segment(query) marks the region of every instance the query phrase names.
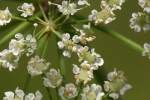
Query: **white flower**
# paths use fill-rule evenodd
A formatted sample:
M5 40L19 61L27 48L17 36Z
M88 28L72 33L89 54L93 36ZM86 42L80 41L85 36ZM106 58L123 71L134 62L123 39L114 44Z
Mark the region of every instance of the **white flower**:
M77 96L78 94L78 92L76 87L73 83L69 83L64 86L66 87L60 87L59 90L59 95L61 96L62 100L66 100L71 99Z
M34 95L34 93L30 93L27 95L26 95L24 100L42 100L43 96L40 91L36 91Z
M150 18L147 14L140 12L136 13L132 13L132 18L130 20L130 27L132 30L133 28L135 32L141 32L142 30L145 31L149 31L150 29Z
M4 93L5 97L4 95L3 100L24 100L25 93L24 92L24 91L18 88L16 88L15 92L11 91L8 91Z
M122 4L126 1L124 0L102 0L101 3L101 7L102 9L108 7L112 9L113 10L121 10L121 8Z
M59 69L58 71L55 69L50 69L50 71L46 73L46 77L44 77L44 81L43 82L44 86L54 88L58 87L62 82L63 78L61 75Z
M16 55L16 53L14 53L14 51L8 49L4 49L1 53L0 51L0 65L5 68L8 68L10 72L11 71L14 70L14 68L15 70L18 64L19 58L20 60L20 55Z
M50 63L45 61L45 60L40 58L39 56L34 56L36 57L31 58L29 62L28 63L27 69L29 74L32 76L35 76L43 74L43 72L47 70L50 64Z
M93 10L92 11L90 16L89 14L89 19L90 21L94 21L96 25L97 24L102 23L107 24L111 22L116 19L115 15L112 10L113 9L111 9L108 7L105 8L98 12L99 11Z
M117 100L119 98L119 94L114 92L115 93L111 93L110 92L109 97L113 98L113 100Z
M150 1L148 0L138 0L138 4L142 7L145 12L150 13Z
M32 16L35 10L35 9L32 3L24 3L20 6L18 6L17 10L23 13L20 15L24 17Z
M6 10L0 10L0 26L6 25L6 24L10 23L12 15L9 10L8 8L8 7L4 9Z
M62 41L58 41L58 43L57 44L60 49L64 49L63 54L65 57L69 57L70 59L71 55L71 52L76 52L74 51L76 46L76 45L72 40L69 33L66 33L62 35Z
M104 62L103 57L102 59L100 55L96 53L94 49L91 49L91 51L88 50L90 49L86 46L83 47L80 47L78 50L77 54L78 54L79 59L80 63L82 61L87 61L88 64L90 64L92 70L96 70L101 66L105 63Z
M20 55L26 53L27 56L29 56L33 54L37 47L37 43L35 37L34 37L30 34L27 35L25 39L24 37L21 33L17 33L15 36L16 39L12 39L9 44L9 49L13 51L16 55Z
M81 82L83 82L85 84L90 81L91 81L91 80L93 77L93 70L92 70L90 65L85 62L84 62L79 66L81 67L80 69L77 65L73 64L73 73L76 80L76 82L77 84Z
M142 55L144 56L148 56L149 60L150 58L150 44L146 43L144 43L144 50Z
M87 0L78 0L78 5L83 6L81 5L86 5L90 6L90 5Z
M78 11L77 6L75 3L71 3L68 1L62 1L62 5L57 5L58 8L60 12L64 15L73 15Z
M25 45L26 49L25 47L26 51L26 55L29 56L33 54L37 47L37 42L35 38L36 37L34 37L30 34L28 34L25 39Z
M95 21L97 18L98 11L94 9L90 12L92 13L88 16L89 21Z
M117 71L115 68L114 71L108 73L107 77L108 81L105 81L104 84L104 90L107 92L109 92L109 96L113 98L115 100L117 100L119 97L119 95L124 95L126 91L130 90L132 87L131 85L126 83L127 80L126 79L123 72L121 71Z
M105 95L103 91L102 93L102 87L100 85L92 84L90 86L86 86L85 89L84 87L81 95L82 96L81 100L102 100L102 97Z

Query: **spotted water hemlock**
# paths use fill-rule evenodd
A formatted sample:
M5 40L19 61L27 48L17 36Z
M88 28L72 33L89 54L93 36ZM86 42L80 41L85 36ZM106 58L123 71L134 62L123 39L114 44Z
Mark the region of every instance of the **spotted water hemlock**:
M46 73L46 78L45 76L43 82L44 86L48 87L55 88L61 85L61 84L63 80L62 74L61 76L59 69L57 72L57 70L52 68L53 69L48 70L50 71Z
M0 51L0 66L2 66L4 68L8 69L10 71L14 71L12 70L16 69L17 65L18 67L18 62L20 58L20 55L15 55L17 54L13 51L8 49L4 49L1 53Z
M132 13L132 18L130 20L130 28L134 30L136 32L146 31L150 31L150 16L148 14L140 12L136 13Z
M77 87L72 83L69 83L64 86L66 87L63 87L63 86L59 88L59 94L62 100L66 100L74 98L78 95Z
M4 93L4 95L3 100L42 100L43 96L40 92L41 91L36 91L34 95L34 93L31 93L25 94L24 91L18 88L15 88L17 89L13 92L14 91L8 91Z
M6 24L10 23L12 15L9 10L7 6L4 10L0 10L0 26L6 25Z
M46 62L46 60L39 57L39 56L35 56L31 58L28 63L27 68L28 72L31 76L35 76L43 74L43 72L47 70L50 64L49 62Z
M87 85L87 86L83 88L83 90L81 94L82 97L81 100L104 100L102 99L105 94L102 90L102 87L100 85L94 84L89 85L91 86Z
M138 0L138 4L142 7L144 12L150 13L150 1L148 0Z
M109 96L113 98L114 100L118 99L120 95L124 95L126 91L130 90L132 87L130 84L126 83L127 81L127 79L125 77L123 72L121 71L117 71L115 68L113 72L109 72L107 76L108 81L105 81L104 84L104 88L106 92L109 92Z
M21 16L24 17L32 16L34 14L35 8L32 3L24 3L20 6L18 6L17 10L21 12L22 12Z

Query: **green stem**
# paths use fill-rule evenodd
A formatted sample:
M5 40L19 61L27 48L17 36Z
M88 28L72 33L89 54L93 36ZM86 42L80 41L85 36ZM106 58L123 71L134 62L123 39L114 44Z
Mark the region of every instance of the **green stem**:
M26 22L20 22L22 23L18 24L16 28L6 35L0 40L0 45L1 45L14 36L15 34L23 29L25 29L28 25L29 27L30 23L25 21ZM35 18L35 16L41 16L41 13L39 12L36 14L34 14L36 15L32 17L28 20L34 20Z
M9 33L4 36L0 41L0 45L2 45L4 43L16 34L16 33L30 25L28 22L23 22L21 23L13 30Z
M12 19L20 21L27 21L29 20L16 16L12 16Z
M144 50L139 44L135 42L124 36L119 33L105 27L94 26L96 29L101 31L107 34L108 35L109 35L119 40L125 44L129 47L140 53L142 53Z
M26 78L25 83L23 89L25 93L26 93L29 86L29 84L31 80L31 75L28 74Z
M83 87L83 83L82 82L79 86L79 90L78 94L74 100L78 100L82 91Z

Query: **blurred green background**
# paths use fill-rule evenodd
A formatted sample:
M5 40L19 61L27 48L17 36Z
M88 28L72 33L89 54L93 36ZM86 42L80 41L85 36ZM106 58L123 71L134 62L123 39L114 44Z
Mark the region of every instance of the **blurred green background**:
M108 71L112 71L114 67L115 68L119 69L124 71L126 76L127 76L129 83L131 83L133 87L133 89L128 92L123 96L123 100L150 100L150 61L147 57L143 57L137 52L130 48L126 45L112 37L107 35L103 33L96 33L97 38L96 39L91 45L96 48L96 52L100 53L104 59L105 63L103 67ZM150 34L149 32L145 33L141 32L142 33L138 33L132 32L134 31L129 28L129 20L133 12L143 11L142 10L138 5L138 4L137 0L126 0L126 3L123 5L122 10L117 12L117 19L113 22L106 26L118 32L132 40L142 45L146 42L150 42ZM21 60L18 68L12 72L10 72L7 70L0 68L0 100L1 100L3 95L4 91L13 90L18 86L18 87L22 88L25 81L25 80L27 73L26 67L28 58L23 57ZM49 42L49 46L47 52L47 56L46 58L51 62L53 67L57 67L59 65L58 62L58 58L59 60L56 50L57 46L56 45L56 41L54 36L52 36ZM33 1L31 0L0 0L0 9L4 8L8 6L14 14L16 11L16 7L23 2ZM45 89L42 86L42 81L40 77L33 77L28 90L30 92L36 91L38 89L44 93L46 95ZM4 27L0 27L0 38L6 34L7 34L16 27L15 25L17 22L10 25ZM84 16L88 16L89 10L94 8L99 9L100 1L101 0L91 0L91 8L82 11ZM71 69L72 68L71 63L74 63L76 59L74 58L72 59L65 59L67 64L66 63L68 73L66 74L71 74L70 68ZM21 32L26 34L30 33L34 30L32 29L29 30L30 26L29 28L19 32ZM3 45L0 46L0 50L2 50L8 46L8 42ZM68 82L71 80L72 76L68 78ZM43 99L47 100L47 96ZM11 28L9 27L14 26Z

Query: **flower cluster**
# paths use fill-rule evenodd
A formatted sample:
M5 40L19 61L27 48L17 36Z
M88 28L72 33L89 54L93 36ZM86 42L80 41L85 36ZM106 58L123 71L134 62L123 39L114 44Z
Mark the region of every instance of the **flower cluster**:
M24 17L32 16L34 13L35 9L32 3L24 3L20 6L18 6L17 10L23 13L20 15Z
M116 18L114 11L119 10L117 9L121 10L121 8L122 4L126 1L124 0L102 0L101 3L100 8L101 6L101 11L98 11L94 9L92 10L90 15L89 16L89 21L94 21L96 25L97 24L102 23L107 24L115 20Z
M81 94L82 97L81 100L102 100L102 99L105 94L102 90L102 87L100 85L94 84L89 85L91 86L87 85L87 86L83 88L83 90Z
M32 57L28 63L27 68L28 72L31 76L35 76L43 74L43 72L47 70L50 64L51 63L47 62L43 59L38 56L34 56L36 57Z
M62 74L61 76L59 69L57 72L57 70L53 68L49 70L50 71L46 73L46 77L44 77L44 79L43 83L45 87L48 87L55 88L61 85L61 84L63 80Z
M4 93L5 97L4 95L3 100L42 100L43 96L40 92L41 91L36 91L35 93L31 93L25 94L24 91L18 88L15 88L17 89L13 92L14 91L8 91Z
M143 12L132 13L132 18L130 20L130 28L134 30L136 32L138 32L145 31L143 32L150 31L150 14L149 16L150 12L150 1L148 0L138 0L139 5L140 5L143 10Z
M75 35L71 38L70 34L69 33L63 34L62 39L63 40L58 42L58 47L61 49L66 49L63 51L63 55L69 57L71 57L71 53L73 52L77 54L79 58L79 62L81 62L81 64L79 68L78 65L73 64L74 68L73 66L73 72L75 75L76 83L83 82L85 84L93 78L93 70L97 70L98 68L104 64L104 60L102 59L100 55L95 52L95 49L91 49L87 46L83 46L81 45L85 45L89 42L93 41L96 38L93 36L91 36L87 34L81 30L80 31L80 35Z
M83 5L89 6L90 4L86 1L88 0L79 0L79 1L75 3L76 2L70 3L72 2L63 0L62 3L63 4L58 4L50 2L49 1L49 5L56 5L58 9L59 13L60 12L64 15L73 15L77 12L83 8L84 7L80 7L80 8L77 6L85 6Z
M8 7L4 9L6 10L0 10L0 26L7 25L5 24L10 23L12 14L10 12L8 8Z
M21 55L26 54L28 56L32 55L36 49L37 45L36 43L36 39L30 34L28 34L25 38L21 33L17 33L15 36L15 39L11 39L11 41L10 41L8 49L4 49L1 53L0 51L0 65L5 68L6 68L10 69L8 70L11 71L16 68L19 60L21 56Z
M107 92L109 92L109 96L113 98L115 100L119 98L119 95L124 95L126 91L132 88L133 87L129 84L125 82L128 81L126 79L123 72L121 71L117 71L115 68L114 71L109 73L108 73L107 77L108 81L105 81L104 84L104 90Z
M78 94L77 88L73 83L69 83L64 86L66 87L60 87L59 90L59 94L62 99L63 100L71 99L77 96Z

